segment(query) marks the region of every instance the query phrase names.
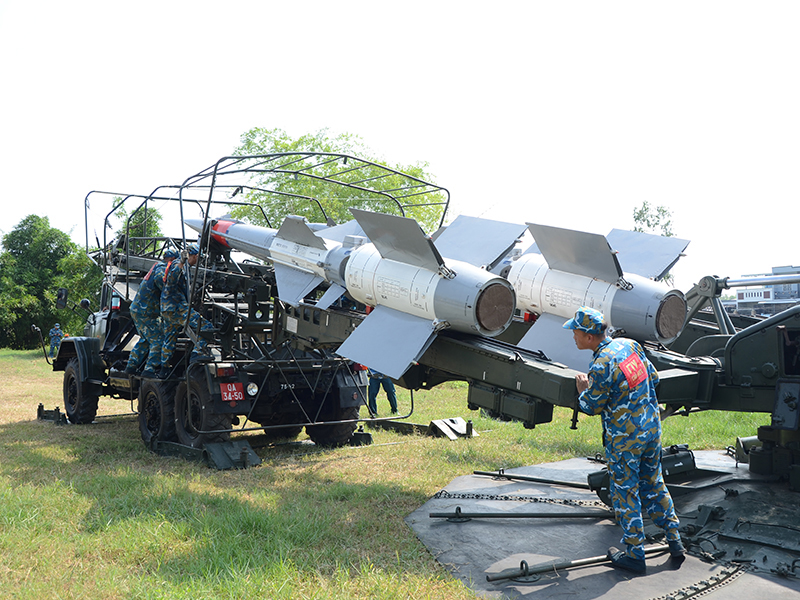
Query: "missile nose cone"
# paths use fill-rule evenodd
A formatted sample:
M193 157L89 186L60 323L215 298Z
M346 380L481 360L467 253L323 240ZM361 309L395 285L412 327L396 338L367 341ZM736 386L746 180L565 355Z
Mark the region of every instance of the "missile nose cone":
M184 224L186 225L198 233L202 233L203 219L192 218L194 219L184 219Z

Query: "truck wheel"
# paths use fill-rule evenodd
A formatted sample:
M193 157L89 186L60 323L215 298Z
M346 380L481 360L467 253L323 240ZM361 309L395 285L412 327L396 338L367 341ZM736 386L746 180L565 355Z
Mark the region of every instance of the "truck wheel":
M179 384L175 396L175 421L177 437L180 443L195 448L200 448L210 442L224 442L230 438L230 432L217 430L230 430L232 425L232 416L228 414L214 414L213 409L213 403L204 379L190 379L188 384L184 381ZM189 408L191 408L191 420L189 416Z
M357 425L355 421L348 423L343 423L324 425L310 425L306 426L306 432L315 444L327 447L336 447L341 446L349 442L352 437ZM359 406L353 407L343 408L338 411L337 420L344 420L357 419L359 414Z
M302 431L304 426L287 426L285 427L279 427L271 429L265 429L261 434L269 441L295 439ZM270 419L265 419L262 416L260 421L258 418L252 420L265 427L297 422L299 415L273 414Z
M71 358L64 371L63 390L64 404L67 417L72 424L89 424L94 421L98 408L99 396L87 394L81 379L79 362L78 358Z
M138 419L141 436L146 446L150 447L153 439L172 442L177 441L175 418L175 383L146 379L142 381L139 393L138 412Z

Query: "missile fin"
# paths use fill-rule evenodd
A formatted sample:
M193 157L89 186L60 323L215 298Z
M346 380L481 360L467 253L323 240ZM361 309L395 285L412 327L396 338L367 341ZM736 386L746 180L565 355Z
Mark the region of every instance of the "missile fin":
M280 299L292 305L297 306L304 297L318 286L324 279L316 274L303 271L278 263L274 263L275 275Z
M503 222L460 215L443 231L438 231L435 240L436 246L440 253L447 258L459 260L480 267L486 266L489 270L498 262L513 248L517 241L524 233L526 229L526 225ZM480 243L475 242L480 239Z
M617 257L625 273L632 273L648 278L659 280L663 278L676 263L690 242L676 237L668 237L639 232L613 229L606 238L614 250L618 252Z
M425 234L414 219L381 213L367 211L351 208L351 212L382 257L388 259L424 268L436 272L444 263L442 257L431 240Z
M432 343L436 335L431 321L378 305L358 326L354 331L337 350L338 354L396 379L400 378L412 364L417 361Z
M338 284L332 284L326 291L316 304L316 307L324 310L328 308L346 292L345 288Z
M348 221L348 222L338 225L316 232L317 235L323 238L341 243L343 243L346 236L350 235L367 236L357 221L353 220Z
M293 215L288 215L284 220L276 235L276 237L302 245L323 250L327 250L324 242L320 237L316 236L304 218Z
M585 350L578 350L572 339L572 331L563 329L563 324L567 319L546 313L541 315L517 344L521 348L532 351L542 351L550 360L564 364L570 368L584 373L588 372L592 358L592 352Z
M611 283L617 282L623 273L618 261L607 241L602 235L528 223L529 228L541 253L551 269L602 280Z

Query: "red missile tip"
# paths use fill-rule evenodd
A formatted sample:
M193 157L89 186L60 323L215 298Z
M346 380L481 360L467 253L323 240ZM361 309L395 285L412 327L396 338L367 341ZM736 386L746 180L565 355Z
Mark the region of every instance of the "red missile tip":
M226 247L230 248L231 247L224 236L228 230L234 223L233 221L217 221L212 227L212 238Z

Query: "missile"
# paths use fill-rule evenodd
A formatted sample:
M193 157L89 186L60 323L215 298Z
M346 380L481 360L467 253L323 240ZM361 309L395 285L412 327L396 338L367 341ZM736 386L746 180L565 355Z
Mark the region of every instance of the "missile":
M507 276L515 290L518 310L536 315L536 321L518 344L522 348L542 351L551 359L583 371L587 370L592 357L583 352L579 353L561 327L583 305L602 311L611 330L638 341L655 341L668 345L682 333L687 307L683 293L656 280L664 276L682 254L689 242L678 238L614 230L609 235L610 240L601 235L527 223L536 244L512 264Z
M278 230L250 225L225 218L212 221L210 235L224 245L271 262L275 268L279 299L296 306L321 283L329 286L316 305L326 309L346 291L354 300L374 308L337 350L339 354L397 379L427 350L438 332L447 328L472 334L496 337L511 324L516 305L515 292L509 281L490 272L515 244L526 228L521 225L461 216L437 235L436 243L426 236L415 220L398 216L351 209L355 221L316 231L301 217L287 217ZM202 230L202 220L185 220L188 226L198 231Z

